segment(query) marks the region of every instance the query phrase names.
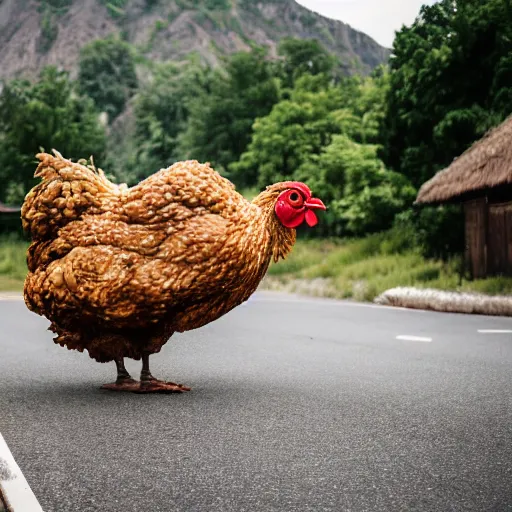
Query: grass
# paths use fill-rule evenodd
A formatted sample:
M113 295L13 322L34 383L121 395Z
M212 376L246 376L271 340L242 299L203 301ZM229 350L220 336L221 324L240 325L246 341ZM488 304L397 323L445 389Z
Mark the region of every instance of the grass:
M23 283L27 272L26 261L26 251L28 247L28 242L22 241L15 237L3 236L0 240L0 291L19 291L23 289Z
M263 288L362 301L370 301L388 289L399 286L483 293L493 295L512 293L512 278L498 277L472 281L462 278L459 274L462 260L455 258L448 262L425 259L416 249L404 248L398 249L393 240L393 235L389 233L369 236L363 239L342 241L316 240L298 241L291 254L287 259L271 266Z

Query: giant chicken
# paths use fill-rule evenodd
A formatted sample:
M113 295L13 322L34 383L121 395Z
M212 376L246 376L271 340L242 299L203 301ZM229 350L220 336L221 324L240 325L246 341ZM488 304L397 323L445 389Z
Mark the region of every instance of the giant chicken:
M54 150L54 155L43 153L37 155L40 162L34 175L42 180L27 194L22 209L22 223L32 240L27 254L28 274L25 281L24 296L28 308L51 321L50 329L56 334L55 342L70 349L87 352L98 362L115 361L118 379L102 388L143 393L189 391L189 387L153 378L149 368L149 356L158 352L174 333L196 329L217 319L248 299L258 286L272 259L276 262L289 254L296 240L296 228L305 223L313 227L317 222L316 210L326 209L321 200L313 197L309 188L301 182L282 182L269 186L251 202L235 191L235 186L208 165L193 161L179 162L154 174L132 188L111 183L99 168L66 159ZM124 357L143 361L140 382L131 378L124 365Z

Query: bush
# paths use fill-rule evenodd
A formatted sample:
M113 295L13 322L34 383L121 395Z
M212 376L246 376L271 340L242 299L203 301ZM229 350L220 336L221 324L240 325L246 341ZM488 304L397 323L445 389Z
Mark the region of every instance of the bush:
M464 253L465 246L464 233L464 216L461 206L444 205L439 207L426 207L410 209L398 214L394 224L395 230L402 230L408 233L415 246L419 247L424 256L430 258L438 258L446 261L455 256Z

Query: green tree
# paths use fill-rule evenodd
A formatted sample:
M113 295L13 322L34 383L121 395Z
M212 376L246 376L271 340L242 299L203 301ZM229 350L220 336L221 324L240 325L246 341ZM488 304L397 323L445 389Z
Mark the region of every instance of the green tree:
M99 115L91 99L77 94L66 72L62 72L53 67L47 67L41 73L39 81L33 84L23 80L14 80L4 85L0 98L0 181L6 186L0 187L0 200L13 203L21 202L24 196L35 183L33 176L36 165L35 154L39 152L41 147L48 151L55 148L68 158L76 159L94 156L97 163L101 162L104 155L106 142L105 128L99 123Z
M266 58L266 52L260 49L256 49L249 53L244 52L233 55L228 61L225 70L218 70L212 75L203 91L189 105L190 115L186 131L180 139L180 153L194 159L212 162L220 171L225 171L230 163L238 160L247 147L252 133L252 126L256 118L267 115L280 96L279 82L273 73L273 66Z
M261 188L269 183L294 177L301 165L318 155L331 143L333 135L344 134L358 142L373 142L377 133L377 125L383 109L384 93L378 94L373 89L384 86L370 79L346 78L337 84L325 84L323 75L314 76L306 74L298 79L288 98L276 104L269 115L256 120L251 142L239 161L230 165L230 170L237 182L247 186L258 184Z
M288 97L275 105L269 115L256 120L251 142L239 161L229 167L238 183L248 186L256 184L261 188L275 181L294 180L306 182L329 207L322 224L315 232L320 235L358 235L390 228L397 213L411 205L416 192L404 176L387 169L378 154L379 147L376 143L385 109L386 92L390 78L384 70L380 70L371 78L346 78L337 83L326 83L324 74L315 75L305 74L297 79Z
M416 191L403 175L386 169L383 163L377 156L378 147L374 145L360 144L354 142L345 136L336 136L331 145L327 147L320 161L321 165L326 159L325 176L326 183L331 185L337 181L343 181L343 187L338 189L338 193L341 197L332 201L333 211L338 220L338 224L342 232L360 236L368 233L380 231L391 227L395 216L406 208L413 202Z
M335 110L341 103L340 92L335 88L315 90L315 77L305 76L300 79L292 92L291 97L276 104L269 115L256 120L252 139L247 150L241 157L240 161L229 166L234 179L245 186L252 186L256 184L261 187L273 182L291 179L296 171L311 155L319 154L323 147L329 143L333 133L339 133L341 129L339 121L342 117L347 127L356 125L350 112Z
M387 164L408 176L418 187L438 170L447 165L490 128L512 112L512 58L512 13L509 0L443 0L433 5L423 7L417 20L409 27L405 27L397 34L393 47L387 109L382 131L384 146L383 157Z
M327 78L333 75L337 59L326 50L317 40L309 39L285 38L279 43L278 50L278 54L282 59L281 65L285 83L289 87L293 86L294 82L301 76L306 74L313 75L325 74Z
M431 6L424 6L415 22L409 27L405 27L397 34L390 63L390 76L385 119L381 126L383 149L381 156L388 166L404 174L417 188L441 169L447 166L490 128L496 125L512 112L512 12L510 0L443 0ZM444 257L464 249L463 238L455 235L462 222L462 211L457 208L438 208L430 212L410 212L403 213L414 226L414 231L421 234L421 245L426 254ZM454 226L452 234L447 236L447 226Z
M180 137L186 129L190 113L189 105L192 100L205 93L208 89L212 73L210 69L192 65L184 68L171 63L156 65L148 85L141 89L133 102L135 122L134 136L128 140L114 141L110 157L110 165L116 174L122 181L132 185L161 168L167 167L176 161L185 158L179 147Z
M319 228L319 235L354 235L358 236L387 229L391 226L396 215L411 205L415 196L415 190L403 175L386 169L383 163L377 156L379 145L359 143L344 134L333 135L331 143L323 148L320 154L310 156L294 174L294 179L306 182L311 188L329 207L323 223Z
M92 98L99 109L107 113L110 122L122 112L129 98L135 93L138 83L135 68L134 56L131 46L127 43L115 37L108 38L91 42L83 47L80 54L78 82L80 86L80 91Z
M374 70L371 77L356 79L356 84L357 90L352 93L353 101L350 106L354 114L360 118L362 123L361 130L361 142L368 143L381 143L381 127L385 119L386 113L386 102L389 89L390 80L390 76L386 68L382 66Z

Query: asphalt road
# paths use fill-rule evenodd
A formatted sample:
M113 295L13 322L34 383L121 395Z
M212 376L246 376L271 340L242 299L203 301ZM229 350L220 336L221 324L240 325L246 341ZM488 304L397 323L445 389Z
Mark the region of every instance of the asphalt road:
M0 301L0 430L45 512L62 511L143 512L164 511L238 512L339 511L512 511L512 319L466 316L359 306L336 302L291 299L258 293L253 300L206 328L174 337L159 355L151 356L153 375L193 386L193 391L183 395L139 395L100 391L99 386L114 379L114 364L98 364L85 355L53 345L46 321L28 312L21 301ZM432 339L428 341L396 340L401 335ZM511 330L511 333L478 333L483 329ZM139 363L129 361L128 368L138 374Z

